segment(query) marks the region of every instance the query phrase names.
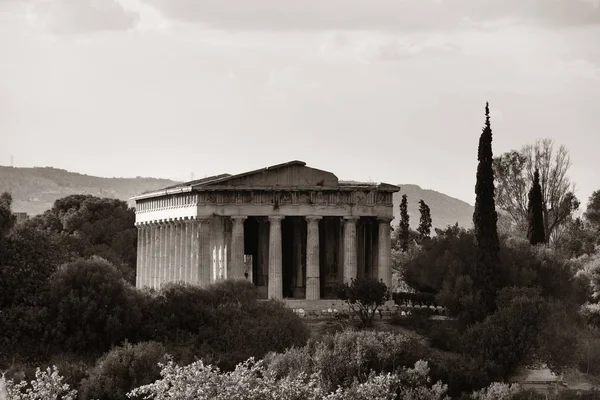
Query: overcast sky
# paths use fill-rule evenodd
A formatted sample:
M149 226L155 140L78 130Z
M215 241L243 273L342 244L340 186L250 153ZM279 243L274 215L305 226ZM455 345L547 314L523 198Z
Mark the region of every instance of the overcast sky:
M334 172L339 178L417 184L473 203L478 139L484 120L485 101L490 101L495 155L521 146L547 136L570 149L573 165L570 175L577 185L577 195L585 204L592 191L600 187L600 0L0 0L0 164L9 165L13 154L16 166L51 166L92 175L117 177L147 176L186 180L225 172L236 173L299 158L310 166Z

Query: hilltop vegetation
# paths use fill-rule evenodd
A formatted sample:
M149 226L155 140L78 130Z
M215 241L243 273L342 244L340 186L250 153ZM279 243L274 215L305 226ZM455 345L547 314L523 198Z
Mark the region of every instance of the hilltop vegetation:
M432 223L432 228L444 229L449 225L455 225L457 222L460 227L469 228L472 226L473 211L473 206L463 201L433 190L423 189L417 185L411 184L399 184L401 191L393 194L394 210L395 219L393 221L394 226L401 220L400 215L399 206L403 195L407 195L409 223L412 229L416 230L419 224L420 213L419 210L419 200L423 200L429 207L431 211Z
M86 194L106 198L128 201L131 197L146 191L155 190L175 184L176 182L170 180L144 177L128 178L107 178L85 175L51 167L17 168L0 166L0 192L8 191L12 192L13 203L12 208L14 212L25 212L31 215L40 214L51 208L56 200L75 194Z

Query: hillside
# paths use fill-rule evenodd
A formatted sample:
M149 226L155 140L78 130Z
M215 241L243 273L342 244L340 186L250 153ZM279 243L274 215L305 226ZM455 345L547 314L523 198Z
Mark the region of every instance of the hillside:
M39 214L52 207L55 200L73 194L88 194L105 197L127 200L131 197L146 191L160 189L177 183L170 180L144 177L130 178L104 178L75 173L64 170L49 167L39 168L15 168L0 166L0 192L11 190L13 197L13 211L18 212L25 212L31 215ZM460 226L470 227L473 211L473 207L465 202L432 190L425 190L416 185L402 184L401 192L394 194L394 227L399 221L399 206L402 194L407 194L409 205L410 226L416 229L419 221L418 200L422 199L431 207L433 226L443 228L450 224L458 222Z
M97 196L127 200L133 196L149 190L154 190L175 184L170 180L143 177L131 178L104 178L75 173L64 170L49 167L19 168L0 166L0 192L11 191L13 199L13 212L25 212L31 215L40 214L52 207L55 200L73 194L89 194Z
M409 220L411 228L416 229L419 223L420 215L418 202L421 198L430 208L433 228L439 228L443 229L449 225L453 225L458 222L459 226L467 228L472 225L472 218L474 210L473 206L463 201L433 190L423 189L417 185L409 184L399 184L401 191L394 194L393 200L394 204L394 214L395 218L392 222L393 226L397 226L400 220L400 212L399 207L403 193L407 195Z

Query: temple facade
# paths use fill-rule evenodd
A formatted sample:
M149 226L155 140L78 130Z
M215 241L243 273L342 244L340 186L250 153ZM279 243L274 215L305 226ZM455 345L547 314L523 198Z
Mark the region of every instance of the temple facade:
M318 300L336 297L334 285L359 277L375 277L392 286L390 224L393 218L392 194L401 189L395 185L341 181L332 173L308 167L303 161L294 161L236 175L225 174L193 181L134 197L138 238L136 286L158 288L167 283L176 282L205 285L224 279L245 279L255 283L261 298Z

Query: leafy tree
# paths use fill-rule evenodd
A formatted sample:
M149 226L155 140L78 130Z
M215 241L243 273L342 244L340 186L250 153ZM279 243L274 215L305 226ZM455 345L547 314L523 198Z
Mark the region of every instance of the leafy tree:
M358 278L352 280L350 284L346 283L340 286L338 292L338 297L342 300L346 302L353 311L359 317L363 327L371 326L377 309L390 299L391 292L383 282L373 278Z
M597 190L591 195L588 202L586 211L584 214L585 219L590 223L595 230L600 231L600 190Z
M403 278L409 286L420 292L432 293L437 294L442 288L444 279L451 270L455 270L462 274L471 274L473 265L475 260L473 243L474 239L473 233L456 225L448 227L444 230L436 229L436 236L423 243L421 250L415 257L405 263L402 273Z
M586 255L592 255L596 251L595 247L599 240L598 233L590 225L585 223L581 218L575 218L563 226L560 231L555 237L554 248L564 255L569 258L577 258Z
M555 149L554 142L550 139L542 139L537 141L532 145L526 145L520 151L512 150L494 159L494 168L498 184L498 191L497 200L499 208L509 214L517 228L525 230L527 225L528 215L528 189L532 186L535 170L538 169L542 196L542 206L546 240L553 238L556 230L569 221L574 211L578 210L579 202L573 193L574 186L568 175L571 164L570 157L567 149L562 145Z
M561 302L545 299L537 289L507 287L498 293L498 310L482 322L472 325L465 333L463 339L466 352L479 359L492 361L500 370L503 378L507 378L520 366L545 363L553 370L559 372L574 362L573 356L576 350L576 344L573 338L575 334L575 327L566 316L566 312Z
M69 263L54 273L49 282L50 290L48 298L50 323L48 327L48 336L54 344L58 345L64 350L90 352L105 351L127 339L133 339L138 335L142 314L139 305L139 293L125 281L114 265L98 257L87 260L81 260Z
M432 220L429 206L421 199L419 202L420 218L420 222L419 226L417 230L419 234L419 238L421 242L425 240L430 238L432 222Z
M9 192L5 192L0 195L0 237L5 236L10 230L13 226L15 222L15 217L12 212L11 208L12 204L12 197Z
M81 257L86 258L96 255L108 260L120 270L128 282L135 283L137 232L135 225L135 211L128 207L126 202L117 199L101 198L89 195L72 195L56 200L52 208L44 213L29 220L27 224L39 230L59 235L61 244L71 261Z
M494 302L496 291L499 287L498 277L499 273L499 240L497 228L497 215L495 207L495 196L493 162L492 143L492 132L490 124L489 106L486 102L486 122L479 140L477 178L475 190L476 195L475 210L473 215L475 239L475 269L473 278L476 290L481 291L481 298L487 310L492 311L495 307Z
M409 251L408 250L410 238L410 231L409 218L407 204L407 196L403 194L400 206L400 214L399 233L400 245L403 252Z
M539 172L537 168L534 173L533 185L532 186L529 193L528 212L528 220L529 224L527 236L532 245L536 245L542 243L546 243L546 239L544 227L543 215L542 196L541 187L539 181Z

